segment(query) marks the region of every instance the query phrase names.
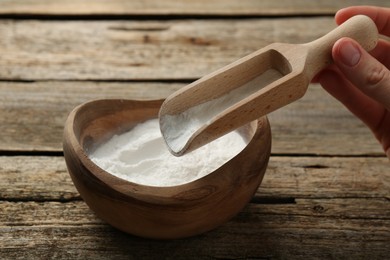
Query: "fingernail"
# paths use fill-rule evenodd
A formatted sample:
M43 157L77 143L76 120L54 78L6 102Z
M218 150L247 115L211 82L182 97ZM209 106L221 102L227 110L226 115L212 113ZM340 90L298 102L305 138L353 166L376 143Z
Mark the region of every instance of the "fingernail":
M348 41L348 42L341 43L341 45L339 48L339 52L341 60L346 66L354 67L359 61L361 57L361 53L358 47L353 43Z

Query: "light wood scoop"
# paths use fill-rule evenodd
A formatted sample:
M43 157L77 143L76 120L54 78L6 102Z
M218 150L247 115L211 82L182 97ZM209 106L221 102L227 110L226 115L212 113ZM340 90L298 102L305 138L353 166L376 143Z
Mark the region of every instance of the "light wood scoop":
M294 44L274 43L251 54L215 72L208 75L177 91L167 98L160 109L159 115L162 134L172 154L179 156L195 149L245 124L288 104L302 97L305 93L312 78L325 67L332 63L331 50L335 42L342 37L348 37L357 41L367 50L373 49L376 45L378 38L378 31L373 21L367 16L359 15L353 17L326 35L312 42L304 44Z

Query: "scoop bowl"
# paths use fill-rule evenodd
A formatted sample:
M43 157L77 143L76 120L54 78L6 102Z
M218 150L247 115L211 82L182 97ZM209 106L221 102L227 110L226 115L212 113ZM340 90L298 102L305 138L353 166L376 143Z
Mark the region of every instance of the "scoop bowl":
M238 130L248 144L240 153L214 171L199 179L177 186L161 187L142 185L118 178L97 166L88 156L90 150L105 142L114 135L128 131L136 125L150 119L157 117L163 100L140 101L128 100L96 100L82 104L74 109L69 115L65 125L63 141L63 147L66 164L70 175L75 186L83 199L92 210L102 219L114 227L127 233L143 237L159 239L169 239L187 237L208 231L224 223L241 211L250 200L258 188L263 178L269 160L271 147L271 131L267 118L263 117L244 126Z

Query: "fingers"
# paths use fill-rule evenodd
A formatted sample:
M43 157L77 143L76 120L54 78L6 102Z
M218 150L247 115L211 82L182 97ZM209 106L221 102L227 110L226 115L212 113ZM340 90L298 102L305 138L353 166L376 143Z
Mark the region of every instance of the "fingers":
M381 63L369 54L353 40L348 38L342 38L335 43L332 50L332 54L334 62L347 79L364 93L380 103L385 107L390 110L390 71Z
M318 75L316 79L328 92L340 101L352 112L371 128L373 132L382 145L387 156L390 160L390 61L390 43L381 39L373 51L367 53L355 40L344 38L337 41L333 46L332 53L334 64L329 67ZM384 8L369 6L355 6L342 9L335 16L336 21L339 25L353 16L361 14L369 16L375 23L380 34L390 36L390 8Z
M385 65L389 70L390 68L390 57L389 53L390 49L390 42L380 39L379 40L376 47L371 51L370 50L370 54L374 57L380 62Z
M374 131L377 128L379 120L380 121L384 111L383 106L371 98L366 95L357 88L351 84L339 70L337 67L330 67L319 74L318 79L319 82L325 90L346 106L350 111L364 122L368 126Z
M390 47L390 42L385 41L380 39L378 42L376 47L371 51L370 50L370 54L374 57L380 62L390 69L390 57L389 53ZM312 80L312 83L317 83L319 82L319 78L320 72L319 74L315 76ZM326 69L332 69L334 66L335 65L331 65L331 66Z
M355 6L353 7L348 7L340 10L336 13L335 18L337 24L340 24L347 20L353 16L360 14L368 16L374 21L378 29L379 33L385 35L390 36L390 8L385 8L370 6Z

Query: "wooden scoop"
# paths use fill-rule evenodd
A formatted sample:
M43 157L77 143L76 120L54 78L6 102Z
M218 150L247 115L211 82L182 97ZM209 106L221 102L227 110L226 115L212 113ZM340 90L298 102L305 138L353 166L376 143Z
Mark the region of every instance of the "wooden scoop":
M357 41L367 50L373 49L376 45L378 38L378 31L373 21L368 16L358 15L350 19L326 35L312 42L304 44L294 44L274 43L251 54L215 72L208 75L177 91L167 98L160 109L159 115L162 134L172 154L179 156L195 149L247 123L267 114L300 98L304 95L312 78L320 71L332 62L331 52L333 44L342 37L350 37Z

